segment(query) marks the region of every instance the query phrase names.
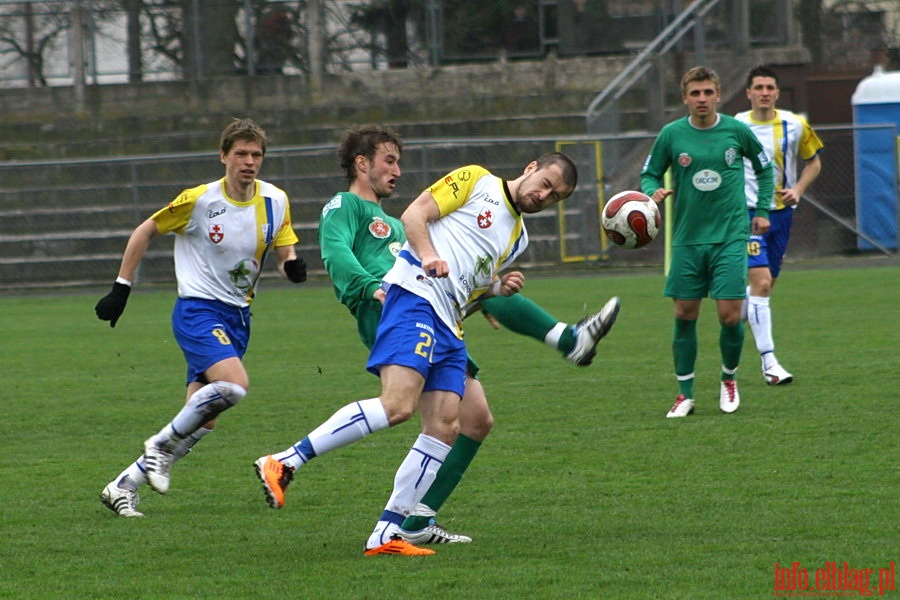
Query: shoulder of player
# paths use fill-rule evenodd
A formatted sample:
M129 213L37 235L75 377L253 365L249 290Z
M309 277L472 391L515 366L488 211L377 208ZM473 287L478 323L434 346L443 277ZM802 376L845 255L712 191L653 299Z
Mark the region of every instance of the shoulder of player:
M166 207L171 211L176 208L183 208L195 205L199 199L211 189L215 189L219 184L219 179L218 181L203 184L182 190Z
M284 190L269 182L262 180L257 180L259 187L259 191L260 195L268 197L276 197L287 198L287 194Z
M453 171L447 176L462 182L474 182L485 176L493 176L486 168L476 164L459 167Z
M322 216L324 217L330 214L339 213L355 213L367 211L368 205L377 206L377 204L363 199L355 193L348 191L343 191L335 194L324 204L322 211Z

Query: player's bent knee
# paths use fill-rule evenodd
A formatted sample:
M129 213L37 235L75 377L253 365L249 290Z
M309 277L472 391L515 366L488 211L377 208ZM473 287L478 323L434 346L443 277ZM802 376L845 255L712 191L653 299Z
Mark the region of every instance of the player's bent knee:
M215 381L198 390L189 400L187 404L193 404L197 409L211 417L217 415L238 403L246 395L247 391L244 387L234 383L223 381Z
M382 404L388 419L389 425L392 426L405 422L411 418L415 411L415 404L410 402L402 401L388 401L382 397Z
M217 391L230 406L233 406L245 397L247 393L247 389L240 385L234 383L223 381L215 381L212 385L216 386Z
M493 427L494 421L492 413L489 410L477 415L472 415L461 413L459 424L459 432L477 441L483 441L488 435Z

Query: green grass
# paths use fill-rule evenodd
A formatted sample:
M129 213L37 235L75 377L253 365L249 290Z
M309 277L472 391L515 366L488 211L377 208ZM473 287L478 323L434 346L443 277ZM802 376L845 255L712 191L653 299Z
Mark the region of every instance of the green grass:
M472 468L441 514L442 522L475 538L473 544L438 548L438 555L423 558L363 557L361 548L386 500L396 468L417 433L417 421L407 423L315 460L298 475L281 512L266 507L251 465L255 457L293 444L343 403L377 395L377 380L362 369L366 356L351 319L326 285L266 286L254 308L254 332L247 361L252 391L174 472L172 490L164 497L142 488L144 519L117 519L97 502L101 488L140 452L143 440L163 425L183 403L183 362L168 327L173 290L137 290L115 330L93 318L93 305L101 293L2 298L5 331L0 432L0 598L492 598L771 598L774 565L799 562L812 574L829 560L877 570L900 558L897 338L900 267L885 266L836 270L786 270L773 301L779 354L798 380L782 389L764 386L749 331L740 376L742 407L733 415L721 415L717 406L719 361L714 306L707 300L701 314L695 417L673 421L663 418L676 393L670 354L672 310L658 274L530 277L525 292L563 319L577 320L585 303L594 310L611 294L622 296L622 313L591 368L578 369L526 338L491 330L479 316L468 323L468 343L479 363L497 423Z

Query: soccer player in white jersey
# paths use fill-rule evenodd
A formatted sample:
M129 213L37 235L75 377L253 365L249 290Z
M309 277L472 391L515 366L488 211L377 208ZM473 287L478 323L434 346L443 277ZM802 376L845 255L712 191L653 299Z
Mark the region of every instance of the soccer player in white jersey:
M406 238L401 221L384 210L383 203L392 196L401 178L402 140L389 128L375 124L353 125L345 131L338 148L339 161L350 190L338 193L324 205L320 218L318 237L323 263L333 283L336 296L356 319L360 339L371 351L383 306L384 290L380 288L383 277L391 269ZM467 470L493 426L493 419L482 384L478 378L481 369L470 355L468 362L466 386L460 406L460 430L452 448L431 482L421 480L422 458L428 451L430 437L423 434L418 435L394 476L394 487L374 528L365 545L366 550L384 546L395 535L414 545L471 542L471 537L450 532L437 522L436 515L408 530L401 527L420 501L435 512L440 508L433 498L445 498L448 490L454 490ZM521 293L510 296L491 297L480 302L482 310L500 325L554 348L567 360L582 367L590 364L597 345L614 324L619 308L619 298L611 298L601 310L573 324L561 322ZM254 463L262 480L267 457L262 457ZM267 494L273 508L280 509L285 505ZM398 540L390 550L395 551L404 544Z
M406 421L419 408L423 436L429 443L422 447L423 480L431 481L450 450L459 429L459 407L466 383L467 354L462 331L462 320L481 298L515 295L524 286L524 275L517 270L499 274L524 251L528 241L522 214L535 213L569 196L577 184L577 168L567 156L551 152L530 163L517 179L506 181L473 164L453 171L422 192L400 217L407 237L393 266L383 278L386 297L367 369L381 378L380 396L353 402L343 407L305 437L283 451L262 458L256 463L271 505L283 505L285 490L296 470L314 458L357 441L374 432ZM419 548L397 538L364 552L368 555L391 553L406 555L434 554L432 550ZM434 513L424 506L419 514L427 521Z
M794 212L805 192L821 172L820 150L824 147L822 141L802 116L776 107L779 94L777 76L772 70L760 65L749 72L746 83L746 94L752 109L738 114L736 118L748 125L763 145L774 168L775 184L775 195L769 215L770 229L763 235L751 235L748 245L748 285L745 311L761 360L762 373L767 384L775 385L789 384L794 376L780 365L775 353L770 302L772 290L781 269L789 240ZM752 220L757 203L757 182L752 170L745 159L745 189L749 213ZM798 164L804 163L798 177Z
M187 401L172 421L144 442L144 453L106 486L100 495L103 504L122 517L143 517L136 509L138 487L147 482L159 494L169 489L169 471L172 463L187 454L198 441L211 431L219 414L238 403L247 393L250 381L242 361L250 336L250 307L266 257L274 252L280 272L296 284L306 280L306 263L294 251L298 239L291 225L289 202L286 193L270 183L257 179L266 150L266 133L250 119L236 119L223 130L220 140L220 162L225 166L225 177L181 192L174 200L141 223L129 237L113 289L96 304L96 315L114 327L124 311L138 266L153 238L160 234L175 233L174 257L178 294L172 317L173 332L187 363Z

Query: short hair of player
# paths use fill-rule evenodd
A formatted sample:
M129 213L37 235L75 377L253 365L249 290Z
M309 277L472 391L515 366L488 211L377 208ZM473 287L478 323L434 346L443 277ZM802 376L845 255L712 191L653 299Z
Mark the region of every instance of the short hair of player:
M357 177L355 158L360 155L364 156L368 161L373 162L378 146L386 143L395 145L398 152L402 152L402 143L398 135L390 127L374 124L366 124L362 125L354 125L344 132L337 150L340 166L349 182L352 183Z
M688 84L693 82L712 81L717 93L721 93L720 82L718 74L712 69L702 66L695 66L687 71L682 78L681 83L682 96L686 95Z
M563 183L573 191L577 185L577 181L578 177L577 168L573 161L565 154L557 152L551 152L542 155L535 161L538 170L554 164L559 166L562 173Z
M252 119L246 118L234 118L230 124L224 129L221 135L219 147L221 152L227 156L236 141L240 141L255 142L259 144L264 155L267 147L267 136L264 130L255 123Z
M765 77L774 79L777 88L778 80L776 73L768 67L764 65L758 65L751 70L748 74L745 87L749 90L753 84L753 79L757 77Z

